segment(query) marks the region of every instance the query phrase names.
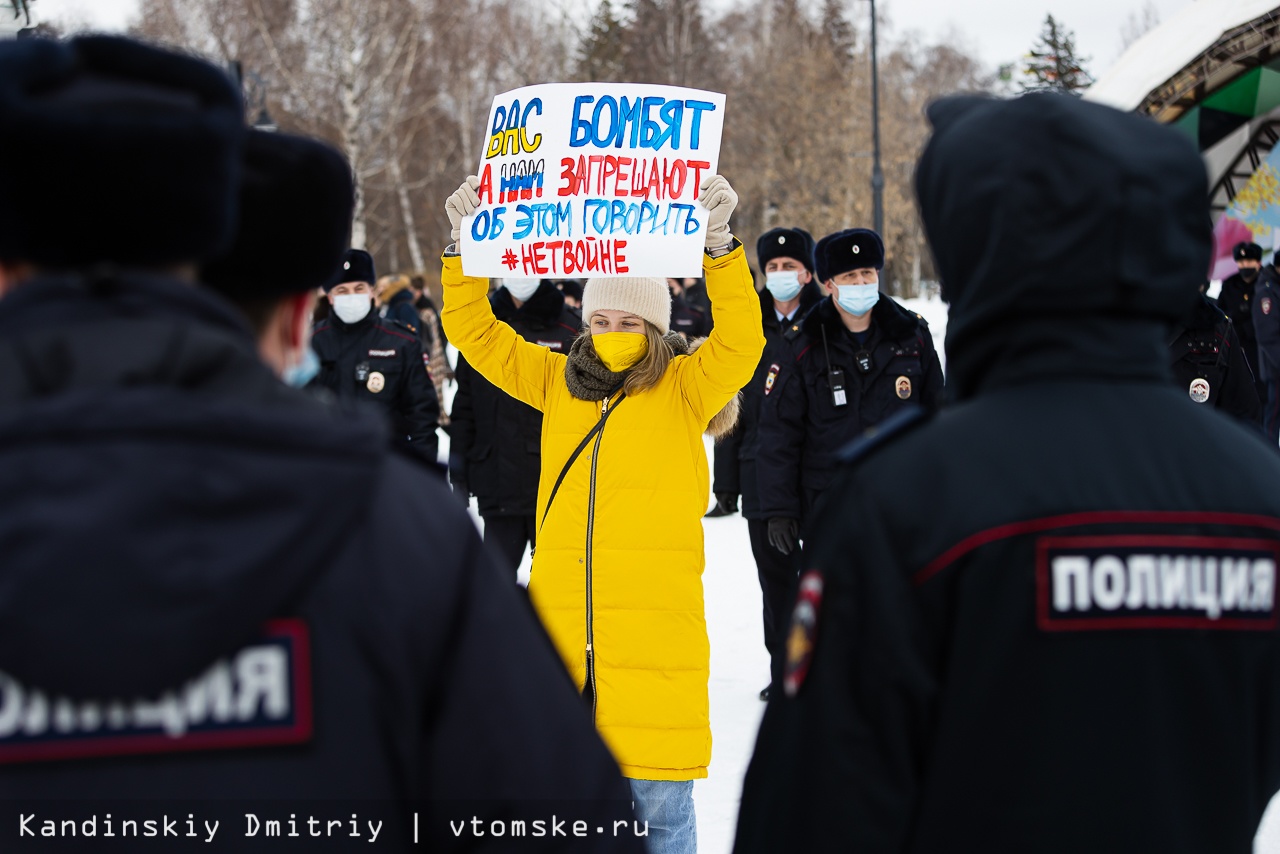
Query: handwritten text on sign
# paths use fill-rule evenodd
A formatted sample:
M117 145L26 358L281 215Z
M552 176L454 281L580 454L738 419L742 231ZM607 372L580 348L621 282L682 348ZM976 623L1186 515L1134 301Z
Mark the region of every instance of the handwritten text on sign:
M487 140L479 171L480 209L463 221L460 248L466 275L491 277L700 276L708 212L697 202L700 182L716 172L723 125L725 96L699 90L655 85L590 84L547 84L522 88L496 97L490 114Z

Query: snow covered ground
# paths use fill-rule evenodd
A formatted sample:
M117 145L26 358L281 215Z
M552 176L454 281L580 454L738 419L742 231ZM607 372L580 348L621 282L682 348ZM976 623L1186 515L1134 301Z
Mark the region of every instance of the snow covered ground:
M707 562L704 578L708 630L711 644L710 708L713 737L713 753L708 778L694 784L700 854L730 854L743 781L764 707L757 695L768 679L768 658L762 642L761 596L744 520L736 515L704 521ZM1280 807L1275 798L1264 815L1255 844L1255 854L1280 854ZM904 304L927 320L941 357L946 324L946 305L938 300L903 300ZM527 553L520 571L520 583L527 583L530 562ZM442 454L447 455L447 437L442 435ZM711 443L706 442L710 461ZM484 524L476 515L477 526Z

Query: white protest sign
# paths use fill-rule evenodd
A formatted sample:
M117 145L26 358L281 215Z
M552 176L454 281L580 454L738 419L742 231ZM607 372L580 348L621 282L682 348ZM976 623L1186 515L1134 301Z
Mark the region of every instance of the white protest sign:
M726 96L701 90L657 85L586 83L535 85L496 96L491 109L486 146L478 169L480 208L462 223L459 249L465 275L485 277L700 276L708 213L697 201L700 182L717 172Z

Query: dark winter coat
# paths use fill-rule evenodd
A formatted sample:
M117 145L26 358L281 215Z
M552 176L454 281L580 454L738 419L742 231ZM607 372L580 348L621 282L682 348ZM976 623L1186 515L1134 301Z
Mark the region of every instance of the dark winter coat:
M699 278L685 288L684 299L691 308L702 313L708 320L709 325L713 323L711 303L704 278Z
M673 293L670 327L671 331L683 334L688 341L710 335L711 325L708 314L694 307L683 297Z
M383 319L400 324L423 337L421 331L421 319L415 304L415 299L411 291L406 287L398 291L388 299L380 314Z
M476 497L481 516L535 515L541 460L542 413L490 384L459 354L456 371L457 387L452 410L450 476L455 484L465 484ZM581 314L564 305L564 297L550 282L543 282L529 300L517 309L506 287L498 290L489 298L495 317L511 326L526 340L566 355L581 330Z
M1257 345L1259 379L1266 384L1280 382L1280 276L1272 264L1264 267L1255 285L1255 296L1252 307L1252 316Z
M410 329L390 320L382 320L372 312L356 324L346 324L335 313L315 327L311 344L322 365L311 385L330 389L341 402L376 406L389 418L394 439L434 463L438 450L437 424L440 410L437 395L429 374L416 328Z
M767 375L758 428L757 474L761 518L783 517L803 520L832 480L838 450L883 420L907 408L922 407L930 411L939 405L944 383L941 365L926 321L882 293L871 312L871 325L866 343L860 345L843 324L830 296L818 303L802 321L775 376L771 366ZM836 407L829 378L828 353L831 366L843 371L847 404ZM869 353L870 365L866 373L859 368L858 353Z
M1189 319L1175 328L1170 349L1170 354L1175 386L1186 391L1192 400L1221 410L1251 425L1260 427L1262 410L1253 377L1231 320L1210 300L1201 297Z
M1242 347L1252 374L1256 379L1258 374L1257 351L1257 342L1253 322L1253 314L1254 294L1257 281L1249 283L1238 273L1223 281L1217 301L1218 306L1231 320Z
M822 297L822 291L817 282L811 280L801 291L799 305L786 327L779 323L772 294L766 289L760 290L761 312L766 343L764 351L751 382L743 389L739 425L730 436L715 446L715 477L713 492L742 495L742 515L747 518L761 518L756 461L759 443L758 424L766 390L766 381L771 370L776 378L790 346L784 339L784 333L792 326L799 323Z
M1011 102L952 97L929 108L936 129L916 171L920 210L951 309L946 340L950 404L927 423L889 429L852 451L819 511L790 632L787 690L772 695L744 787L735 852L957 852L1065 854L1249 852L1264 809L1280 784L1280 644L1274 595L1280 536L1280 459L1256 431L1192 401L1171 383L1167 331L1195 304L1196 272L1207 268L1211 250L1203 163L1185 137L1141 117L1063 96L1029 96Z
M106 812L116 821L178 818L185 841L186 815L222 823L211 850L243 850L247 811L286 824L294 812L300 834L309 836L306 818L342 820L345 835L355 812L364 845L370 841L366 820L383 820L380 847L407 851L414 809L427 850L507 850L503 840L455 838L447 819L575 816L596 825L627 815L628 792L549 644L505 574L491 563L465 513L424 465L392 451L381 419L328 406L282 385L261 362L247 324L215 295L180 282L137 278L90 287L75 279L26 283L0 301L0 705L0 820L16 828L18 810L38 819L96 819L101 840ZM306 840L306 850L350 850L350 836ZM40 839L50 851L94 848L80 838ZM140 850L148 846L129 840L108 850ZM609 839L597 851L629 842Z

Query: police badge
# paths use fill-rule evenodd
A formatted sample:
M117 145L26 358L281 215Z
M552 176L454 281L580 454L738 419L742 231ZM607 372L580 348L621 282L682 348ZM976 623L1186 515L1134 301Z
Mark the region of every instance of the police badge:
M1205 403L1209 400L1211 388L1207 380L1200 378L1196 378L1191 383L1189 389L1189 396L1195 402L1201 404Z

